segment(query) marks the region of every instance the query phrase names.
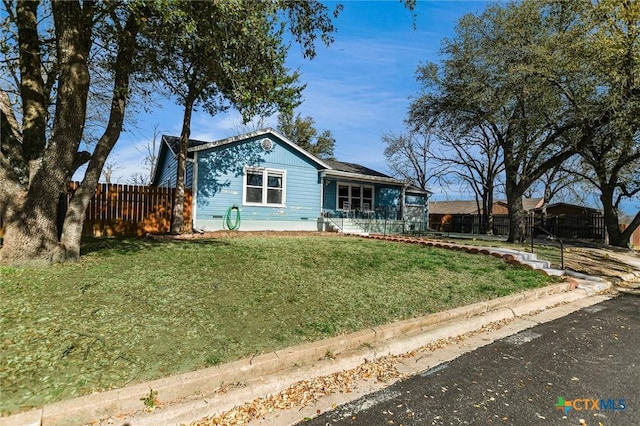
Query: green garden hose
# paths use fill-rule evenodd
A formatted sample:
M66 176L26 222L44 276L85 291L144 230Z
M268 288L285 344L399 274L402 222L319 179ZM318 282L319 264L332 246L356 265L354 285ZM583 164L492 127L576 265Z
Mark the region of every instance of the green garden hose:
M223 223L223 227L229 230L239 230L241 222L240 210L237 205L232 205L234 206L229 207L226 212L224 216ZM232 210L236 210L235 221L232 221Z

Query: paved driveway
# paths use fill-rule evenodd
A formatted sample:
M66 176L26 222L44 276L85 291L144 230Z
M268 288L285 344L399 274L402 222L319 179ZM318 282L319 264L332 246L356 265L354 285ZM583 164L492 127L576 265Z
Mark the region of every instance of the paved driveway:
M366 396L304 423L308 425L475 425L498 424L521 425L640 425L640 297L622 296L581 310L567 316L502 339L380 391Z

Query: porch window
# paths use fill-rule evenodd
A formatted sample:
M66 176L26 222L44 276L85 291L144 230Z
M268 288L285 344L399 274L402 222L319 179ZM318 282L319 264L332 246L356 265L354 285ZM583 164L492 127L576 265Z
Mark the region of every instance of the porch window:
M352 205L351 203L352 208L356 210L360 209L361 205L361 189L363 189L359 186L352 186L351 189L351 195Z
M371 187L363 187L362 196L362 200L363 204L368 202L369 209L373 209L374 206L373 201L373 188Z
M350 203L350 196L349 185L338 184L338 201L337 205L340 210L345 204L346 203Z
M363 203L368 203L369 208L373 210L374 202L374 190L373 186L367 186L356 184L339 183L338 185L337 204L339 210L345 203L349 203L351 209L356 210L361 209Z
M244 205L283 206L285 203L285 193L286 171L282 170L247 168L244 175Z

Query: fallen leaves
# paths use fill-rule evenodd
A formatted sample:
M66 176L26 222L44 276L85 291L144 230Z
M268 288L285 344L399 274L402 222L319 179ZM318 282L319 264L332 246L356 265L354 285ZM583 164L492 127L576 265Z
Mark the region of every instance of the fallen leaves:
M281 392L262 397L223 413L197 421L190 425L195 426L230 425L228 426L245 424L275 410L282 410L300 406L306 406L315 402L322 397L337 392L348 393L353 391L356 381L373 379L383 382L387 382L404 376L396 370L396 365L403 356L385 356L372 361L367 361L354 369L339 372L309 380L297 382ZM320 414L320 409L315 413Z
M309 405L330 394L339 392L348 393L352 392L358 380L376 380L380 382L390 382L407 376L398 372L396 366L402 361L409 358L420 358L420 354L434 351L452 344L456 344L476 334L497 329L512 321L508 319L494 322L486 325L479 330L469 332L459 336L438 340L413 351L400 355L391 355L378 358L372 361L366 361L354 369L338 372L308 380L297 382L280 392L259 398L225 412L193 422L191 426L227 425L232 426L245 424L274 411ZM448 388L443 386L440 392L447 392ZM428 399L434 397L427 395L423 396ZM496 401L493 397L489 401ZM320 414L319 409L315 414Z

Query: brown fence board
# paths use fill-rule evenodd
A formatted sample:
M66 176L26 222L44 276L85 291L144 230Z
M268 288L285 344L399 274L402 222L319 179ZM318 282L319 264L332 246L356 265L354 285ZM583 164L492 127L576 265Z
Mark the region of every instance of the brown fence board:
M83 236L142 236L148 234L156 234L167 233L170 228L172 210L171 208L174 189L165 187L98 184L96 191L87 208L83 230ZM186 229L190 229L191 219L191 189L186 189L185 194L184 223ZM80 182L71 182L66 199L67 206L75 191L79 186ZM0 236L3 236L2 218L0 218Z

